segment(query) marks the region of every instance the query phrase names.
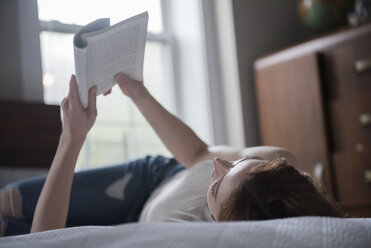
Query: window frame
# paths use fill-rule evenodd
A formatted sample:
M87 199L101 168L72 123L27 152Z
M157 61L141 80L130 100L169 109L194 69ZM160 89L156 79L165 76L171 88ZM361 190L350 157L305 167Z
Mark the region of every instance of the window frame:
M80 25L65 23L55 20L39 20L40 26L40 32L45 31L50 32L63 33L72 34L76 33L77 30L83 26L81 25ZM156 42L168 45L170 46L171 39L169 37L168 33L164 32L157 33L149 32L147 34L147 41L150 42Z
M166 73L165 77L167 77L166 86L170 87L169 91L173 93L170 102L170 110L177 112L178 108L176 97L177 93L174 86L174 71L173 64L172 60L174 59L173 50L172 40L167 29L167 27L164 23L167 18L164 16L168 13L163 10L167 8L166 7L163 0L160 1L161 7L161 13L163 20L163 27L161 32L147 32L146 42L156 43L162 46L164 50L164 61L166 61ZM56 20L45 20L39 19L39 33L44 32L50 32L64 34L70 34L74 35L83 25L79 25L70 23L66 23ZM87 149L84 156L84 160L89 161L89 149ZM91 141L88 137L85 142L85 146L89 147ZM76 168L79 170L88 168L84 161L81 168Z
M167 0L160 0L163 30L158 33L148 32L146 41L160 43L166 46L164 56L165 68L167 68L167 88L172 93L170 101L172 106L170 110L186 123L205 141L210 144L221 144L237 146L245 146L243 119L241 104L240 87L234 29L232 3L223 1L215 2L211 0L202 1L194 0L182 2ZM202 71L201 76L194 69L194 65L187 64L196 60L184 59L184 55L188 56L189 50L188 42L194 42L194 37L184 39L183 30L188 23L189 17L185 12L190 5L194 5L192 10L196 13L192 15L198 22L192 31L198 34L190 34L188 29L188 35L198 35L197 39L200 49L197 60L202 62L199 67ZM49 21L39 20L40 31L47 31L74 34L81 26L79 25L62 23L57 21ZM201 115L194 114L194 101L190 101L194 96L206 99L199 102ZM197 80L197 84L184 90L184 86ZM198 85L202 85L203 89L195 91ZM193 75L194 80L186 75Z
M167 86L173 94L170 100L171 106L170 111L177 113L181 116L182 111L181 92L177 84L176 75L179 73L177 69L174 65L179 55L176 48L176 42L172 36L170 31L168 6L169 4L168 0L160 0L162 20L163 20L163 26L162 31L157 33L148 31L147 34L146 42L152 42L161 44L165 47L164 52L165 59L164 60L166 63L165 67L168 68L168 81L167 79L168 85ZM57 20L45 20L39 19L39 33L44 32L42 31L51 32L69 34L75 34L83 25L74 24L61 22Z

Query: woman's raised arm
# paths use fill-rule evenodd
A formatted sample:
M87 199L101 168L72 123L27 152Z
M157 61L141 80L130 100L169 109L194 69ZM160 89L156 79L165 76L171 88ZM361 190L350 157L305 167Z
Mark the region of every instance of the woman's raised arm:
M154 99L144 86L143 83L132 79L124 74L118 74L114 77L119 86L124 93L131 98L141 112L150 124L165 145L175 158L184 165L189 168L201 160L212 159L216 157L220 157L229 160L235 160L243 157L246 153L246 149L227 146L209 146L196 135L190 127L189 127L179 119L170 113Z
M65 228L67 216L74 170L78 156L87 134L94 123L97 115L96 104L96 87L89 89L89 104L87 109L83 109L82 105L79 99L75 75L71 76L69 93L67 98L62 101L63 118L64 125L57 150L49 172L37 203L31 229L31 233L60 228Z
M124 94L125 94L131 98L143 115L155 131L164 144L177 160L188 168L192 167L193 165L204 157L208 146L184 123L179 119L170 113L160 104L157 101L148 91L144 86L142 82L134 80L124 74L118 74L114 77Z

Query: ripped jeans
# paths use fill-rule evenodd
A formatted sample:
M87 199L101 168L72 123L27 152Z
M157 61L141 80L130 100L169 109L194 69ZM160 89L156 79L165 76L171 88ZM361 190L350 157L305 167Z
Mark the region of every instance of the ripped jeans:
M176 174L185 168L178 161L160 156L148 156L144 158L127 162L117 165L102 168L85 170L75 173L71 191L69 210L67 220L67 226L98 225L112 225L138 221L140 215L145 202L160 183ZM3 190L10 187L15 187L19 190L21 201L22 215L22 219L19 220L3 217L3 236L6 236L29 233L36 204L46 177L39 177L18 181L7 185Z

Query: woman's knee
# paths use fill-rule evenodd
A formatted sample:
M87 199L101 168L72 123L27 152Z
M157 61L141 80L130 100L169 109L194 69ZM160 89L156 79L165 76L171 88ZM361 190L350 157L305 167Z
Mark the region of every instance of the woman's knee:
M18 188L14 187L10 187L8 188L4 188L4 189L0 191L0 210L2 215L7 218L17 219L21 219L23 218L22 214L21 203L21 196L19 191Z

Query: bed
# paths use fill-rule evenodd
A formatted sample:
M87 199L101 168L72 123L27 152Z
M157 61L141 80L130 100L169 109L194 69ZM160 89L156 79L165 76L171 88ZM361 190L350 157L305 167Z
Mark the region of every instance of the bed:
M0 247L4 248L29 247L87 247L102 247L107 248L128 247L132 248L141 247L171 247L176 248L203 247L207 248L228 247L330 247L338 248L345 247L371 247L371 218L346 219L323 217L300 217L294 218L259 221L212 223L140 223L103 227L94 226L76 227L31 234L0 238Z

